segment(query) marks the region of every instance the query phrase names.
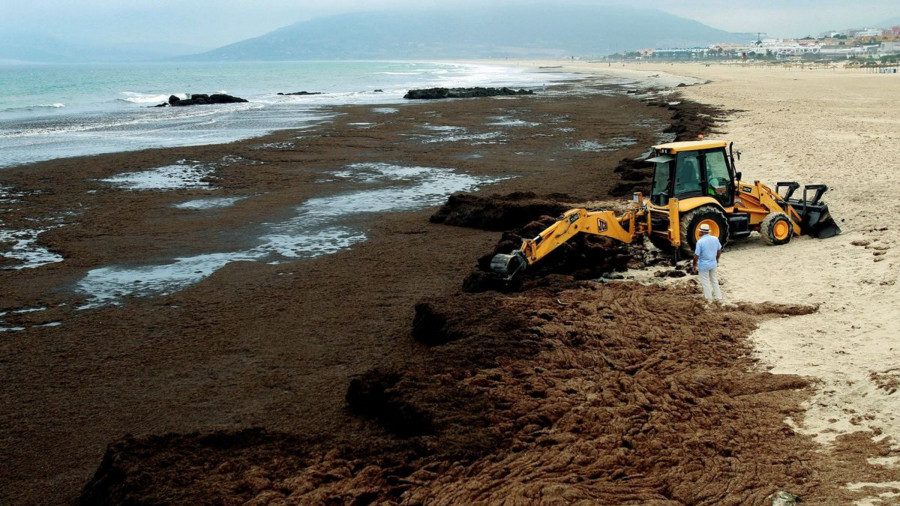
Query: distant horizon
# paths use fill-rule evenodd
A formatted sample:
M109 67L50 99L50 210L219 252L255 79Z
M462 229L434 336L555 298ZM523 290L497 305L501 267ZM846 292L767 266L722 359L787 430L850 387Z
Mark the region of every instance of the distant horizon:
M406 0L395 2L377 1L364 3L356 0L335 0L329 9L319 7L302 11L307 15L288 15L298 10L293 1L274 0L248 14L237 0L218 1L216 9L203 8L213 5L209 0L201 0L188 4L159 0L152 7L143 1L130 2L126 7L108 0L89 0L74 13L60 0L35 0L25 5L5 7L0 24L0 64L52 62L144 62L165 61L199 55L268 35L296 24L361 13L382 14L396 13L465 12L472 0L461 0L454 9L448 9L428 0L417 2L414 7ZM881 0L858 1L851 10L839 2L803 0L785 6L769 1L758 2L752 7L700 8L728 2L691 0L674 7L659 0L636 0L626 7L614 1L588 4L593 7L621 7L637 9L653 9L734 34L758 34L764 38L799 38L818 35L830 30L838 31L862 28L886 28L900 23L899 9ZM553 6L558 8L587 6L583 1L572 0ZM40 16L26 17L41 5L47 7ZM861 21L862 16L883 20L870 25ZM623 43L618 51L638 50ZM197 24L191 30L182 25L186 22ZM792 34L780 33L792 25ZM32 56L19 59L12 57L20 54ZM234 17L241 21L237 28Z
M61 0L32 0L26 3L3 6L0 30L36 36L52 35L66 43L79 45L164 44L191 46L194 50L205 51L262 35L295 23L355 12L366 12L447 10L442 3L430 0L333 0L326 5L298 6L296 0L268 0L264 6L250 6L238 0L198 0L188 3L170 0L119 2L115 0L87 0L72 6ZM619 6L656 9L721 30L738 33L764 33L772 37L801 37L831 30L877 27L872 24L900 18L900 11L895 2L883 0L862 0L849 5L845 2L800 0L788 4L767 0L748 5L734 6L723 0L687 0L676 5L660 0L634 0L626 4L620 1L590 2L570 0L553 5ZM458 0L453 10L478 7L479 3L472 0ZM522 8L524 4L505 1L493 4Z

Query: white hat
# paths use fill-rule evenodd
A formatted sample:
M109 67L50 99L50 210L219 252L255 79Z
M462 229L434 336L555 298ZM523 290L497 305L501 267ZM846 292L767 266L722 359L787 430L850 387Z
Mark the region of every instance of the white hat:
M700 225L699 229L701 233L708 233L710 232L710 228L709 224L704 223Z

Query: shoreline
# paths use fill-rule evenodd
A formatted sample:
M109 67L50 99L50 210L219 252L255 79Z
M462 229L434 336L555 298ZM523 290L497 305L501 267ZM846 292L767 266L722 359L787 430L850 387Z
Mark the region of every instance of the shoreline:
M273 265L261 262L233 262L186 289L161 297L125 297L122 305L77 311L87 301L70 290L91 269L113 265L140 266L188 256L239 249L248 231L291 217L295 206L323 196L381 187L387 183L339 180L333 173L359 162L382 162L408 167L453 168L474 177L517 176L488 187L487 192L530 191L564 193L578 190L575 199L604 194L620 180L612 171L621 156L636 156L655 139L654 127L631 127L637 116L666 125L669 112L623 96L566 95L409 104L388 115L371 111L369 106L346 106L334 121L313 131L281 132L268 137L217 146L152 150L68 159L3 170L0 180L22 194L2 218L13 229L33 226L31 219L65 216L65 226L43 232L40 241L65 259L30 271L1 271L3 308L47 308L40 311L4 315L7 324L28 330L8 333L0 346L3 382L2 401L10 409L8 443L0 451L10 473L2 480L17 487L8 493L12 502L58 502L72 498L91 476L109 443L129 433L143 435L263 426L270 430L327 434L354 420L342 407L348 378L378 364L398 363L423 352L405 339L416 301L457 288L471 264L496 241L496 233L428 224L429 208L399 213L346 215L345 226L363 225L368 242L340 253ZM99 180L188 160L219 163L227 154L233 162L217 167L210 182L219 189L192 188L163 192L120 189ZM578 149L581 138L603 144L625 132L636 142L626 152ZM226 198L253 195L218 210L181 209L173 205L213 196ZM454 127L475 137L454 140L422 126ZM31 420L27 428L16 428L23 419Z
M91 73L86 77L79 73L80 66L67 67L63 73L49 72L44 79L95 80L83 90L76 89L68 96L29 94L30 89L42 89L43 80L29 73L12 77L21 81L10 95L23 97L24 103L8 101L0 106L0 164L4 168L35 162L41 157L56 159L74 156L136 151L141 149L222 144L255 138L283 130L302 128L322 120L319 110L346 105L393 105L404 103L403 94L410 89L437 86L507 86L516 81L518 87L540 88L532 73L520 68L465 62L342 62L331 62L283 62L211 64L208 72L187 72L176 65L164 64L158 69L135 64L129 72L115 73L115 64L101 72L102 79ZM212 93L224 87L250 101L246 103L210 107L154 108L173 94L184 97L188 93ZM298 82L314 88L309 96L290 96ZM568 79L566 75L559 74L548 77L554 82ZM243 74L257 76L248 79Z
M495 245L497 233L426 224L428 210L384 217L372 225L370 243L332 256L282 265L232 264L189 289L157 300L129 300L125 308L110 307L77 316L78 325L97 333L67 336L62 327L37 330L52 348L28 338L26 350L10 355L9 345L1 349L4 357L15 356L16 371L28 371L30 367L60 367L55 353L74 361L75 367L86 367L99 357L112 364L129 364L138 374L142 390L126 388L117 399L133 405L154 403L154 413L138 426L150 427L148 434L194 430L227 432L255 426L291 434L313 430L340 432L340 424L349 424L374 441L383 436L379 427L358 420L332 405L317 415L293 405L303 386L336 400L343 397L343 381L374 366L421 364L433 362L433 350L411 345L405 336L413 316L413 305L424 296L445 297L456 288L476 258ZM784 247L763 249L756 241L743 241L728 248L723 256L723 289L728 299L757 303L821 304L818 312L762 321L750 336L758 369L769 369L756 382L785 381L786 385L773 385L774 391L748 394L762 405L777 409L770 421L775 432L756 434L757 439L775 441L791 429L778 429L782 417L787 417L794 432L825 435L835 452L843 452L845 464L836 474L832 456L813 457L819 450L787 435L798 458L810 458L793 479L778 483L783 487L820 485L819 493L847 482L873 482L855 492L836 492L843 501L892 491L890 482L897 479L894 444L896 440L888 415L896 411L889 391L877 385L891 383L889 334L896 329L889 323L890 302L878 310L878 302L892 301L893 240L882 231L884 215L872 216L860 197L874 188L853 185L846 174L830 173L830 180L815 172L836 152L810 134L801 137L818 151L802 152L813 159L795 172L802 183L824 182L833 188L825 197L844 230L844 235L823 242L801 238ZM813 109L802 105L805 98L782 79L767 84L768 73L740 72L740 79L730 78L726 69L688 68L704 85L678 89L685 98L735 112L716 128L743 140L745 158L739 165L745 176L770 181L794 178L784 159L791 158L796 146L786 132L797 133L789 124ZM542 193L577 191L575 199L607 194L619 178L600 179L595 173L599 164L611 171L619 153L608 156L559 149L558 140L531 154L542 156L542 163L522 163L521 146L508 146L510 153L492 153L498 147L453 146L436 156L433 144L410 150L409 144L395 152L396 159L452 159L472 173L495 174L513 165L521 177L499 183L495 188L504 192L540 188ZM349 116L338 119L339 126L323 127L319 151L292 157L287 149L267 149L258 158L271 162L314 163L336 146L352 147L356 154L339 155L334 160L348 160L384 150L386 138L352 123L377 123L359 107L351 106ZM599 132L610 138L620 134L628 112L606 130L606 116L584 110L594 98L563 95L536 100L550 117L566 116L587 134ZM237 193L247 188L291 186L293 193L317 181L318 174L305 175L301 185L291 184L298 170L273 170L264 164L258 167L244 165L225 170L232 180L227 191ZM471 126L490 114L466 104L431 104L406 112L411 120ZM61 245L83 233L143 234L158 239L176 229L142 217L138 225L93 230L47 231ZM84 165L101 162L90 170L100 178L112 175L116 166L145 167L154 154L141 152L84 159ZM142 397L142 392L172 388L173 378L177 384L193 381L196 391L182 391L179 398L191 408L167 415L168 402ZM790 379L789 375L814 376L826 361L833 362L805 407L814 409L803 414L790 404L800 398L795 390L803 381ZM116 254L130 262L157 249L188 247L183 241L159 246L136 241L118 245ZM115 367L100 365L100 375L89 373L84 391L94 395L108 393L108 385L116 384ZM165 354L173 351L186 356L209 377L184 372ZM141 463L140 440L123 443L121 457ZM869 338L852 340L857 349L842 345L841 334L850 326L862 324L858 334ZM183 458L176 445L188 442L187 451L202 443L187 436L161 449ZM173 204L175 196L135 196L133 205L146 206L154 200ZM95 448L93 457L82 460L80 479L70 474L66 483L85 483L84 467L100 461ZM863 373L837 374L832 369L851 367L859 358L869 362ZM181 151L221 158L221 148L205 147L194 150L168 150L172 155ZM283 208L286 201L283 196L269 195L260 210ZM241 399L242 406L209 403L210 394ZM76 413L91 407L95 401L86 396L65 409ZM596 295L563 290L564 300L591 301ZM723 308L728 317L739 318L749 310L740 303ZM676 296L685 297L683 284L667 297L645 294L659 305ZM331 364L329 373L314 377L308 372L319 361ZM718 318L714 311L690 313L692 321ZM878 165L863 157L850 163L855 170ZM589 316L558 314L561 326ZM332 304L336 300L353 309L344 315L335 314ZM135 425L124 412L110 427ZM559 295L541 310L560 313ZM247 215L220 221L220 228L246 221ZM504 111L513 107L514 102L490 101L490 106ZM855 406L853 397L875 399L879 404ZM224 326L220 318L227 318L241 327L251 321L255 329ZM771 266L778 266L779 284L771 286ZM725 399L727 403L749 410L746 400ZM873 440L864 433L853 431L861 426L881 436ZM770 456L753 454L768 466L777 460ZM76 375L63 375L63 383L86 380ZM150 364L132 364L131 353L144 358ZM848 379L863 387L864 397L852 385L840 387ZM526 116L535 114L536 105L518 110ZM326 457L321 464L325 472L335 463ZM868 125L891 126L887 117ZM849 103L865 102L859 95L849 95ZM815 106L829 108L840 104L818 101ZM890 163L882 163L878 173L882 179ZM886 459L879 465L865 459L877 456ZM39 284L29 289L41 294L47 288ZM825 129L828 140L842 132ZM855 266L850 273L840 267L842 262ZM644 145L638 140L632 150L642 152ZM290 396L291 402L280 402L279 393ZM831 265L832 273L821 273L824 264ZM354 355L349 361L340 355L351 350ZM233 419L215 413L225 408ZM299 312L308 315L298 322L293 316ZM242 377L237 386L221 386ZM483 157L466 160L475 150ZM254 219L264 223L267 210ZM783 455L784 449L776 446L773 455ZM332 349L333 342L343 342L342 348ZM877 371L875 378L857 378ZM540 372L525 378L536 382ZM40 313L27 316L42 322ZM435 253L444 263L435 266ZM619 318L629 319L632 315L616 313ZM857 241L870 241L867 245L854 246ZM853 413L839 412L852 405ZM877 145L881 141L876 137L867 139ZM268 469L270 479L280 474ZM880 179L875 174L863 183ZM24 358L29 351L39 358ZM250 439L265 446L267 440ZM271 141L286 140L274 134ZM129 205L115 210L129 212ZM222 240L209 235L205 241ZM320 335L305 331L313 327ZM866 248L883 245L889 249ZM647 72L664 72L661 67ZM823 411L813 407L824 403ZM206 414L193 415L192 409Z

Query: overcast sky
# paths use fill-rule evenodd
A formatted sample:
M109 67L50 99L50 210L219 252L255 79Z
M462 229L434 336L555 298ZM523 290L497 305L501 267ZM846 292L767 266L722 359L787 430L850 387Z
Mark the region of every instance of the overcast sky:
M292 23L317 17L354 11L396 8L417 9L448 6L447 0L90 0L0 0L0 30L53 34L65 40L99 43L118 43L155 41L177 43L212 48L256 36ZM900 16L900 2L896 0L746 0L738 2L719 0L630 0L594 1L590 4L626 4L631 6L656 8L718 28L735 32L762 32L779 37L814 35L826 30L859 27ZM473 15L477 15L477 6L486 0L452 0L454 9L472 8ZM530 0L510 2L520 8ZM558 5L568 0L544 0Z

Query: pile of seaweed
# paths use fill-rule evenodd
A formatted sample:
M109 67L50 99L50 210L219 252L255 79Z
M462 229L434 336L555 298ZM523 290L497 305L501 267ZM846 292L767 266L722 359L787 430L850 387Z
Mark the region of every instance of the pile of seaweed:
M364 423L324 441L256 430L124 439L110 446L98 471L81 498L81 504L139 503L144 504L192 503L387 504L530 502L562 502L687 504L760 503L775 491L786 490L812 500L841 498L834 477L816 471L819 456L812 441L791 431L782 420L798 413L805 379L754 371L746 336L765 318L812 312L814 308L791 306L738 306L711 311L677 287L587 283L556 276L525 294L459 293L426 299L417 305L410 338L430 346L428 360L372 370L353 379L347 390L347 408Z

